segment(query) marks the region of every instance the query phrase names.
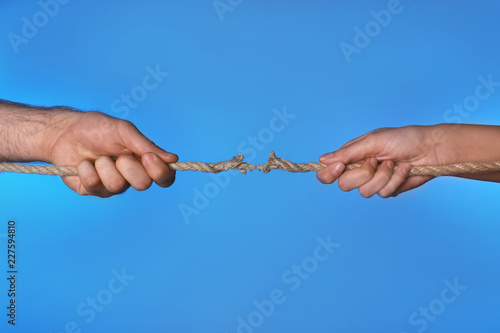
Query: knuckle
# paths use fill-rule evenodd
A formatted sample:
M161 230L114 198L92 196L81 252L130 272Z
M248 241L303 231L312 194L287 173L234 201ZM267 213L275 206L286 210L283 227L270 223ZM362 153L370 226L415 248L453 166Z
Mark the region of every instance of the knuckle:
M81 180L82 184L88 189L93 189L97 188L100 184L100 180L98 176L96 175L86 175L81 178Z
M352 189L349 185L347 181L343 178L339 178L338 181L338 185L341 190L345 192L348 192L352 190Z
M133 159L135 159L132 155L128 154L122 154L117 157L115 165L116 163L117 168L126 168Z
M359 171L361 179L362 178L368 180L372 178L374 173L373 174L373 170L369 169L372 167L370 165L369 167L363 168L362 167Z
M319 182L323 184L327 184L327 181L319 174L318 173L316 177Z
M155 170L150 172L150 178L154 179L155 181L164 182L168 182L173 176L173 174L167 170Z
M342 156L345 151L346 153L347 147L348 146L345 146L341 147L335 151L331 152L333 153L333 157L338 157Z
M348 156L350 148L349 145L346 145L341 147L335 151L331 152L333 153L332 157L336 160L343 161L341 160L345 160L346 156Z
M394 179L399 183L403 182L406 178L406 175L403 173L402 168L399 168L398 171L400 172L395 172L393 176L393 180Z
M96 170L100 171L105 169L110 165L110 161L112 164L111 158L108 156L101 156L97 158L95 162L95 166Z
M156 146L155 147L157 146L154 141L153 141L150 139L146 137L146 139L145 137L147 143L152 146Z
M364 198L368 198L371 196L367 193L369 192L362 191L364 190L359 189L359 194Z
M369 190L361 187L360 189L359 187L359 192L361 196L365 198L369 198L373 196L373 193Z
M384 192L381 191L377 194L382 198L387 198L390 196L388 195Z
M370 134L374 134L385 131L391 129L391 127L382 127L378 128L370 132Z
M133 186L136 190L141 191L147 190L152 184L152 180L151 179L147 180L148 179L144 179L136 182Z
M117 180L113 180L115 181L111 181L107 187L106 185L106 189L111 193L117 194L122 192L127 189L127 184L123 181Z
M153 153L147 153L143 155L142 155L141 159L144 165L151 166L156 166L157 164L155 156ZM147 139L145 140L149 143L153 143L154 144L151 140Z
M150 175L161 176L169 175L173 171L167 163L166 163L156 155L148 153L143 155L141 161L142 165ZM148 157L145 159L146 155Z
M373 172L372 172L370 168L371 168L371 165L364 168L360 169L360 176L364 178L367 178L371 176Z
M98 111L88 111L83 114L84 117L95 118L101 118L105 116L104 114Z
M383 181L384 185L387 185L390 181L393 175L392 172L392 170L388 169L390 170L385 170L384 169L383 174L380 179Z
M389 185L389 187L384 188L379 191L378 194L379 196L383 198L387 198L391 196L394 192L394 185L392 184L393 185Z
M114 118L110 116L100 112L96 111L89 111L91 112L86 112L86 116L98 125L98 129L106 131L111 130L113 125L116 118Z
M122 119L118 119L117 126L123 129L128 130L135 130L138 128L130 121Z

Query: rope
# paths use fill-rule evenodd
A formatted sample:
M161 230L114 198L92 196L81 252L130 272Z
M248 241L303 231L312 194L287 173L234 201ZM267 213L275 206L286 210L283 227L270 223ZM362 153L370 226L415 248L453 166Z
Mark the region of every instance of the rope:
M192 162L184 162L170 163L169 167L174 170L185 171L197 171L211 173L217 173L230 170L238 170L244 174L248 171L257 169L266 173L276 169L296 173L300 173L320 170L327 165L315 162L301 163L294 163L285 159L278 158L273 151L271 152L267 164L259 165L253 164L249 164L243 161L244 156L239 154L231 160L214 163ZM500 162L481 162L479 163L463 163L434 166L412 166L409 176L443 176L461 174L500 172ZM39 165L8 163L0 163L0 172L8 172L34 174L49 175L68 176L77 175L76 167L45 165ZM347 164L345 170L351 170L360 167L362 164Z

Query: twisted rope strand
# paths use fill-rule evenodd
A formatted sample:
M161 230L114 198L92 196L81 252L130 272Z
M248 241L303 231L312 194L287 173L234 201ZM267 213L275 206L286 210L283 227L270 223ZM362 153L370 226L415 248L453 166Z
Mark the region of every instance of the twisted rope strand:
M197 171L209 173L217 173L230 170L238 170L244 174L248 171L252 171L256 169L267 173L273 170L281 170L296 173L301 173L320 170L327 165L315 162L301 163L296 163L283 159L277 157L273 151L271 151L267 164L249 164L243 161L244 156L239 154L231 160L215 163L193 162L184 162L170 163L169 167L174 170L183 171ZM487 162L461 163L445 165L431 166L412 166L409 176L443 176L460 174L483 173L500 172L500 161L495 162ZM0 172L8 172L34 174L48 175L69 176L78 175L76 167L45 165L17 164L18 163L0 163ZM345 170L351 170L360 167L362 164L347 164Z

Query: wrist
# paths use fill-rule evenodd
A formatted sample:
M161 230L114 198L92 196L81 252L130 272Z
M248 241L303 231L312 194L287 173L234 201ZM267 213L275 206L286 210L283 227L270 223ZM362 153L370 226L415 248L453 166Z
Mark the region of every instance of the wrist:
M2 120L0 124L0 159L5 161L16 162L24 162L37 161L50 162L50 147L66 126L69 119L69 113L76 112L72 110L44 108L37 108L25 105L14 103L0 103L0 115Z
M446 164L468 162L481 162L496 161L500 160L500 131L500 127L496 126L486 125L458 124L440 124L432 126L435 139L436 155L442 160L442 164Z
M435 156L436 160L439 161L438 164L448 164L457 163L457 161L461 159L460 155L464 153L458 148L460 146L460 142L456 142L461 138L457 134L460 124L453 124L443 123L440 124L429 126L430 131L433 144L433 149Z
M76 121L75 116L82 112L68 109L55 109L51 110L42 110L42 112L46 112L43 116L45 117L44 121L49 121L41 128L39 136L33 144L39 150L36 154L38 160L49 163L54 163L52 150L56 143L64 134L71 130L70 127Z

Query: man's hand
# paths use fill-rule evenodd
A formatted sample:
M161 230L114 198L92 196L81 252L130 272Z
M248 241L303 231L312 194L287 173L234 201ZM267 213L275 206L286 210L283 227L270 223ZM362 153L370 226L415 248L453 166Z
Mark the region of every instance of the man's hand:
M54 116L53 123L44 130L42 152L44 161L63 166L76 166L79 176L67 176L62 178L67 186L82 195L95 195L101 197L107 197L124 192L130 186L139 191L145 190L150 187L154 180L160 187L168 187L173 184L175 177L175 172L168 167L167 163L177 162L178 158L175 154L169 153L160 148L142 134L132 123L97 112L77 112L69 110L57 110L58 114Z
M382 197L396 196L401 193L420 186L433 178L429 176L417 176L407 177L412 165L441 165L465 162L483 162L500 160L499 148L500 144L500 128L496 126L442 124L433 126L410 126L398 128L384 128L373 131L350 141L335 152L326 154L320 157L320 162L328 165L316 174L321 183L330 184L337 180L340 188L346 192L357 188L363 197L370 197L377 193ZM500 174L491 174L469 175L463 177L481 180L500 181ZM363 163L360 168L344 172L345 165L352 163ZM399 167L394 171L395 163Z

